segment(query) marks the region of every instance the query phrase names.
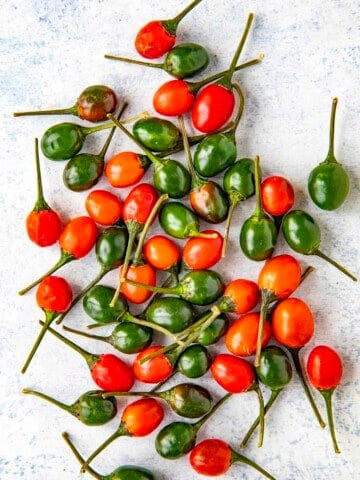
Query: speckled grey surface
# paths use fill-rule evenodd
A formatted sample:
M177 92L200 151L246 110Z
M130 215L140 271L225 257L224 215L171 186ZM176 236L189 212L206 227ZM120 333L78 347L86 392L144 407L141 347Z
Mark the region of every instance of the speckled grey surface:
M94 387L84 361L49 335L44 340L26 375L18 373L38 330L37 319L43 315L36 305L33 292L19 298L16 292L58 259L57 246L41 250L27 240L23 222L35 199L33 148L34 136L40 137L47 127L62 120L54 117L12 118L12 112L29 108L71 106L82 89L91 84L108 84L129 102L129 114L151 108L152 95L158 85L167 79L166 73L104 60L103 53L135 56L132 40L137 30L150 19L171 17L180 8L177 0L136 0L119 2L114 0L0 0L0 68L2 165L0 179L1 249L1 323L0 480L71 480L83 478L76 461L59 435L67 430L82 454L86 455L116 429L118 419L103 427L87 428L65 413L38 399L20 394L21 387L35 388L70 403L85 391ZM249 10L255 12L255 24L242 57L247 60L264 52L264 63L236 75L246 95L246 109L237 135L239 157L261 155L264 174L279 173L290 179L296 189L296 207L304 208L316 218L323 232L322 249L359 275L359 87L359 5L349 0L259 1L205 0L182 22L178 35L179 41L192 41L202 43L211 53L210 73L226 68ZM245 453L269 470L279 480L347 480L360 478L359 287L321 259L297 256L304 266L311 264L317 269L295 294L309 302L316 319L316 334L302 354L304 360L314 345L326 343L337 349L344 360L344 379L333 398L341 455L333 454L328 430L319 429L296 378L282 395L267 420L264 446L260 451L252 440ZM336 154L351 176L351 192L345 204L336 212L322 212L309 202L305 186L309 171L326 156L330 105L333 96L339 97L336 133ZM201 477L190 470L187 457L172 462L162 460L153 449L155 434L143 439L120 438L94 461L94 468L105 475L120 464L138 464L152 469L158 480L194 480ZM236 447L256 412L256 397L250 393L233 397L200 432L199 439L221 437ZM84 195L66 191L61 179L64 164L41 158L46 198L65 218L84 213ZM218 267L227 280L236 277L256 278L261 265L245 259L238 247L239 224L252 212L254 203L252 199L237 210L228 256ZM86 258L61 270L77 293L98 271L93 253ZM247 467L235 465L222 479L258 479L259 475ZM133 147L129 141L117 134L108 154ZM84 316L79 306L67 321L76 327L84 326ZM100 134L86 140L86 149L98 150L104 136ZM81 345L94 352L104 352L104 345L82 339ZM222 392L206 375L204 382L218 399ZM106 276L106 283L116 283L116 272ZM277 252L290 251L280 239ZM325 414L321 397L315 392L321 411ZM103 179L98 186L109 188ZM167 412L166 421L174 418Z

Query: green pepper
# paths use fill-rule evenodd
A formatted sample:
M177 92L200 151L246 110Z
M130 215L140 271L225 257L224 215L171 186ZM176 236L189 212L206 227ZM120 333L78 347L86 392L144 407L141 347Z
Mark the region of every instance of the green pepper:
M145 315L146 320L161 326L173 333L179 332L190 326L193 322L195 318L195 311L193 305L182 298L174 297L157 298L146 310Z
M292 367L289 359L284 350L277 346L269 346L262 350L260 357L260 361L259 366L255 367L258 378L264 385L271 389L271 395L264 408L264 415L268 412L283 389L288 385L292 378ZM260 418L258 417L251 426L241 443L241 448L245 447L245 446L260 422Z
M159 152L169 150L175 147L181 138L179 130L171 121L156 117L147 117L149 118L137 120L133 126L133 136L146 147L152 151Z
M43 393L30 389L24 388L21 393L31 394L50 402L65 411L69 413L79 420L79 421L88 426L96 426L105 424L114 418L117 413L117 403L114 396L110 396L105 399L102 396L103 390L95 390L89 391L81 395L73 404L67 405Z
M198 338L198 341L201 345L206 346L211 345L217 342L226 332L229 326L229 319L225 313L221 313L214 321L201 332ZM199 318L203 318L205 316L210 316L212 312L209 310L203 313Z
M340 207L347 197L349 190L349 177L347 173L340 163L336 159L334 153L334 143L335 121L336 108L338 99L334 98L332 103L332 107L330 125L330 130L329 149L326 159L311 171L308 180L308 190L311 198L318 207L324 210L334 210Z
M274 220L264 212L261 201L260 180L261 175L260 171L259 158L257 155L254 162L255 164L255 183L256 205L254 212L243 224L240 233L239 239L241 248L244 254L249 258L256 261L261 261L270 257L274 250L278 233Z
M151 63L128 58L110 55L105 55L105 58L126 62L158 69L162 69L171 75L178 79L189 78L203 71L209 65L209 56L206 50L201 45L193 43L181 43L170 49L166 55L163 63Z
M355 276L334 260L323 253L319 248L321 240L321 232L319 226L309 214L302 210L292 210L285 215L282 224L282 230L285 240L292 249L299 253L307 255L315 255L320 257L334 266L343 273L351 278L352 280L357 281Z
M222 253L222 257L225 257L229 235L231 222L235 208L239 202L246 200L255 194L254 163L252 159L244 158L239 160L227 170L223 178L223 187L229 198L229 212L226 221Z
M156 480L152 473L148 470L140 467L125 465L127 466L121 466L117 468L109 474L105 475L101 475L94 470L90 465L86 465L85 470L93 477L98 480ZM79 453L73 444L70 440L66 432L62 432L62 436L65 441L70 448L81 465L85 465L85 460Z
M203 376L207 372L211 365L212 358L208 350L203 345L197 344L193 344L186 348L181 354L178 359L177 364L177 370L185 376L189 378L197 378Z
M244 106L244 96L238 84L233 84L234 87L239 97L239 105L236 117L228 130L208 135L198 144L194 154L194 167L198 174L204 177L211 177L220 173L230 166L235 162L237 153L236 144L236 131L242 115Z

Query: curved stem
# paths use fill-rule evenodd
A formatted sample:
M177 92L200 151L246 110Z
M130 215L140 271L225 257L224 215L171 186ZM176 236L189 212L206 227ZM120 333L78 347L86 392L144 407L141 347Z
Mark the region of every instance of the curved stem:
M231 131L234 135L236 132L236 130L242 117L243 112L245 103L245 99L242 91L238 83L233 83L232 86L235 91L236 91L239 98L239 106L236 115L234 119L231 123Z
M150 328L164 334L166 336L172 339L172 340L176 340L177 337L173 334L167 329L155 323L140 319L133 316L129 313L125 313L124 320L141 326Z
M62 250L61 250L59 259L54 266L50 269L44 274L36 280L18 292L19 295L22 295L26 293L40 283L42 280L56 271L64 265L71 261L76 259L73 255Z
M51 210L51 209L45 200L43 192L42 181L41 171L40 166L39 153L38 140L39 139L35 138L35 160L36 170L37 192L37 199L33 209L33 211L37 212L45 210Z
M119 437L125 435L129 435L129 434L122 425L121 423L119 427L107 440L106 440L92 453L82 465L80 472L83 473L87 470L88 466L95 457L100 453L115 440Z
M311 253L320 257L332 265L343 273L349 277L354 281L355 281L359 280L354 275L347 270L341 265L337 262L319 250L318 249Z
M194 7L202 1L203 0L193 0L188 6L181 11L181 12L171 19L166 20L162 22L166 29L168 29L169 33L173 35L177 34L176 33L176 30L179 23Z
M210 410L208 413L203 416L200 420L193 424L193 425L195 432L198 432L199 430L210 417L221 407L224 402L232 396L232 393L228 393L222 397Z
M336 109L338 101L338 97L335 97L332 102L332 106L330 122L329 141L329 146L328 153L326 159L326 163L337 163L337 162L334 155L334 143L335 127L335 123Z
M226 252L228 241L231 223L234 211L240 200L235 197L233 198L230 196L229 208L225 226L221 256L223 259L226 255Z
M228 70L224 76L218 83L222 85L226 88L231 89L231 80L235 70L237 62L241 53L251 27L253 20L255 14L251 13L248 16L244 31L239 43L232 60L230 66Z
M25 116L44 115L63 115L67 114L72 115L78 115L77 106L76 104L71 107L66 108L62 109L54 109L46 110L34 111L18 112L14 112L13 115L15 117Z
M85 461L84 459L79 453L73 444L70 440L66 432L62 432L62 437L70 448L74 455L81 465L84 465ZM86 467L86 471L91 475L98 480L103 480L103 476L94 471L88 464Z
M134 256L133 261L133 265L138 266L142 263L142 253L143 245L147 235L148 231L154 220L161 206L168 198L168 194L162 194L158 199L154 205L142 229L141 235L140 235L137 246Z
M338 445L336 437L333 417L332 406L332 395L335 389L336 388L331 388L333 389L325 390L319 390L320 393L323 397L325 401L327 415L329 427L335 453L339 454L342 452L341 451Z
M23 387L22 392L22 393L26 394L30 394L38 397L42 399L46 400L60 408L72 414L72 410L70 405L67 405L62 402L59 401L54 398L47 395L43 393L29 389Z
M111 130L101 150L98 155L100 157L101 157L103 160L105 156L112 139L116 129L115 125ZM120 119L124 111L127 107L127 102L126 104L125 102L117 116L118 121Z
M21 370L21 372L23 375L26 371L36 352L46 332L49 328L51 324L57 316L58 312L51 311L49 310L45 310L45 322L42 323L42 328L39 333L33 346Z
M162 159L157 156L147 148L120 123L112 114L108 114L107 117L126 135L142 150L154 165L158 165L162 164Z
M262 344L264 328L265 321L268 314L269 304L276 299L272 291L266 290L261 289L261 302L260 317L258 333L256 346L256 350L254 364L255 367L259 366L260 362L260 357L262 348Z
M99 272L93 280L85 287L81 290L77 296L73 299L71 304L67 311L58 316L56 320L56 324L60 324L72 309L85 295L85 294L101 280L109 270L108 268L101 268Z
M126 278L124 282L134 286L136 287L143 288L150 291L163 294L169 294L180 295L181 297L182 289L180 284L179 284L173 287L163 287L153 286L134 281Z
M259 472L267 478L271 480L276 480L276 478L274 477L269 473L261 467L259 465L248 458L238 453L231 449L231 454L232 452L231 459L231 464L235 463L236 462L240 462L250 466Z
M123 62L135 64L148 67L160 69L163 69L164 65L164 63L154 63L137 60L124 57L111 55L110 54L106 54L105 53L104 58L112 60L122 61Z
M308 400L317 419L321 427L321 428L325 428L325 423L322 418L309 388L304 376L300 361L299 354L300 349L290 348L285 347L291 355L294 363L295 368L300 380Z
M50 327L48 327L48 331L57 338L65 344L80 354L84 359L87 363L90 369L91 369L94 363L99 359L100 355L95 355L87 351L67 338L62 335L58 332ZM44 322L40 321L39 323L44 326Z
M183 143L183 148L184 148L187 165L192 181L192 188L202 185L204 183L200 178L194 168L192 160L190 148L183 117L181 114L178 118L180 129L182 135Z
M248 442L254 432L258 426L260 422L260 414L253 423L244 437L240 445L240 448L244 448ZM264 416L265 416L274 403L278 396L282 390L283 389L278 389L280 390L273 390L272 389L271 394L269 399L265 405L264 410Z
M258 445L259 449L261 447L263 443L264 433L264 426L265 428L264 421L265 412L264 407L264 402L261 390L259 386L257 380L253 385L252 389L256 392L258 398L259 404L259 432Z

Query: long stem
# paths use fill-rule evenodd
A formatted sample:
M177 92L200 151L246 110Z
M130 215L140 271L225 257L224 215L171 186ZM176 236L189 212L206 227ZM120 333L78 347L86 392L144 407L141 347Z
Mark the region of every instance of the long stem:
M271 480L276 480L276 478L274 477L269 473L261 467L259 465L248 458L238 453L231 449L231 454L232 452L231 459L231 464L232 464L236 462L240 462L246 464L250 466L259 472L267 478Z
M181 20L198 4L203 0L195 0L192 2L178 14L174 17L171 19L166 20L162 22L164 26L169 32L171 34L175 36L177 27Z
M103 124L99 125L90 127L86 127L82 126L81 129L85 136L86 135L99 131L106 129L112 128L113 126L113 122ZM118 123L122 124L131 123L139 119L149 117L149 111L145 111L140 113L122 120ZM106 116L109 117L110 113Z
M80 472L83 473L87 470L88 466L93 459L115 440L119 437L125 435L129 435L129 434L122 426L122 424L120 424L119 428L106 440L92 453L82 465Z
M43 192L42 179L40 166L39 153L38 140L39 139L35 138L35 161L36 169L37 191L37 198L33 211L37 212L45 210L51 210L51 209L45 200Z
M259 404L259 423L260 427L259 430L258 447L261 447L263 443L264 433L264 427L265 429L264 420L265 413L264 408L264 402L261 390L258 384L258 382L255 382L252 388L256 393L258 398Z
M165 328L152 322L148 322L148 321L137 318L133 316L129 313L125 313L124 320L141 326L150 328L164 334L166 336L170 338L174 341L177 337L168 330Z
M15 117L25 116L42 115L63 115L68 114L77 115L77 105L72 105L74 106L62 109L54 109L46 110L34 111L18 112L14 112L13 115Z
M238 197L233 196L233 197L230 195L229 209L226 221L222 247L221 256L223 259L226 255L226 253L231 223L232 219L235 208L238 204L240 200Z
M311 253L320 257L332 265L343 273L349 277L354 281L357 281L358 279L341 265L337 262L336 261L329 257L321 251L318 249Z
M101 150L98 155L102 158L104 159L105 156L112 139L116 129L116 127L113 127L110 132ZM127 103L125 103L122 107L117 117L118 121L120 119L124 111L127 107Z
M57 317L58 313L53 311L45 310L45 322L44 322L39 334L26 360L24 365L21 370L21 372L23 375L26 371L36 352L46 332L49 328L49 327L56 317Z
M105 336L90 334L84 331L79 330L69 327L65 325L64 327L63 325L63 330L88 338L90 338L105 342L108 342L110 336Z
M210 417L221 407L224 402L232 396L232 393L228 393L222 397L210 410L207 414L206 414L198 421L194 424L193 425L195 431L198 432L199 430Z
M322 418L318 409L308 385L305 379L303 371L301 365L299 355L299 349L291 348L287 348L293 360L295 368L300 380L306 395L314 413L321 427L321 428L325 428L325 423Z
M86 293L102 279L109 270L108 268L101 268L99 272L95 278L85 287L81 290L77 296L73 299L71 304L68 310L57 317L56 322L56 324L60 324L68 314L79 301L84 297Z
M40 392L25 388L22 388L22 393L26 394L30 394L38 397L42 399L46 400L60 408L70 413L71 413L71 406L64 404L64 403L57 400L56 399L45 394Z
M104 58L112 60L116 60L128 63L136 64L139 65L153 68L162 69L164 65L164 63L154 63L137 60L124 57L111 55L110 54L106 54L105 53Z
M255 170L254 174L255 184L255 188L256 206L252 216L253 217L257 219L261 219L265 217L265 213L263 209L262 203L261 192L261 177L260 160L259 156L255 156L254 161Z
M340 448L339 448L336 437L333 417L332 404L332 395L335 389L333 387L332 389L326 390L319 390L325 401L327 415L329 427L335 453L340 454L341 452Z
M147 235L148 231L154 220L161 206L168 198L168 194L162 194L158 199L154 205L148 217L147 218L138 241L137 247L134 256L133 261L133 265L137 266L142 263L142 253L143 245Z
M244 448L248 442L254 432L258 426L260 422L260 414L253 423L244 437L240 445L240 448ZM265 405L264 410L264 416L265 416L274 403L278 396L282 390L283 389L278 389L280 390L273 390L272 389L271 394L269 399Z
M184 150L188 169L192 180L192 189L204 183L200 178L195 169L193 165L190 148L184 121L183 116L179 116L178 118L181 134L182 132L183 146Z
M19 295L22 295L26 293L40 283L43 279L52 274L64 265L73 260L75 260L75 257L71 254L61 250L60 257L59 259L53 267L40 277L29 285L18 292Z
M259 366L260 362L260 357L262 348L262 344L264 328L265 321L268 314L269 304L276 299L272 291L266 290L261 289L261 300L260 317L258 333L257 340L255 357L254 364L255 367Z
M236 130L242 117L243 112L245 103L245 99L242 91L240 87L237 83L233 83L232 86L235 90L236 91L239 98L239 106L235 117L231 123L231 131L234 135L236 132Z
M236 50L229 68L227 72L224 76L219 82L227 88L231 89L231 80L235 70L237 62L241 53L251 27L253 20L255 14L251 13L248 16L244 31L240 41Z
M70 440L66 432L62 432L62 437L70 448L76 458L82 466L84 465L85 461L84 459L79 453L73 444ZM98 480L102 480L104 477L96 472L88 465L86 467L86 471L91 475Z
M134 281L126 278L123 282L127 283L136 287L143 288L150 291L159 293L164 294L168 294L181 295L182 288L179 284L173 287L163 287L153 286Z
M336 109L338 101L338 97L335 97L332 102L331 116L330 121L329 142L329 146L328 153L326 158L326 162L329 163L337 163L337 162L334 155L334 145L335 127L335 123Z

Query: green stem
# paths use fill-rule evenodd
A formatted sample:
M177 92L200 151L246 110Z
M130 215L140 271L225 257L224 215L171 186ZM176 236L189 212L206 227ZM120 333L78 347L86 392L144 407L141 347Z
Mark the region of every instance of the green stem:
M82 465L80 472L83 473L87 470L88 466L95 457L100 453L115 440L119 437L122 436L128 436L130 435L128 431L120 423L120 425L116 431L106 440L92 453Z
M134 286L136 287L143 288L150 291L162 294L168 294L181 295L182 291L182 286L179 284L173 287L163 287L153 286L145 284L128 279L124 279L124 282Z
M55 272L64 265L71 261L76 259L73 255L62 250L61 250L59 259L55 265L53 267L40 277L29 285L18 292L19 295L22 295L26 293L37 285L45 278L49 276Z
M337 262L319 250L318 249L314 251L311 253L320 257L332 265L340 271L349 277L354 281L358 281L357 277L356 277Z
M245 103L245 99L242 91L240 87L237 83L233 83L232 86L235 91L236 91L239 98L239 106L237 112L237 113L234 119L231 123L231 130L230 128L231 133L235 135L237 128L242 117L243 112Z
M25 116L42 115L49 115L56 114L63 115L67 114L72 115L78 115L77 106L76 104L71 107L62 109L55 109L45 110L35 111L17 112L13 113L14 118L15 117Z
M314 267L310 266L309 265L301 276L300 283L299 285L301 285L314 270L315 270Z
M88 365L90 369L91 369L94 364L99 359L99 355L95 355L87 351L79 346L50 327L48 327L48 331L57 338L65 344L80 354L84 359ZM40 321L39 323L44 326L44 322Z
M327 156L325 162L328 163L337 163L336 159L334 155L334 144L335 128L336 106L337 108L338 99L339 98L335 97L332 102L331 116L330 121L329 142L329 147Z
M254 161L255 170L254 174L255 180L255 188L256 206L254 211L252 215L252 217L258 220L260 220L267 217L263 209L262 203L261 192L261 177L260 160L259 156L255 156Z
M40 165L39 154L38 140L39 139L35 138L35 162L36 168L37 190L37 199L35 205L33 209L34 212L37 212L45 210L51 210L44 197L43 191L42 180Z
M63 330L88 338L94 339L105 342L109 342L108 341L110 337L109 336L105 336L90 334L84 331L79 330L69 327L65 325L64 327L63 325Z
M230 194L229 199L229 208L225 226L225 230L224 232L222 249L221 253L221 257L224 258L226 255L226 253L228 241L230 229L232 219L235 208L238 204L240 202L240 198L237 196L231 196Z
M154 205L142 229L142 231L138 241L137 247L134 255L133 262L132 262L134 266L138 266L142 264L142 253L143 245L145 241L148 231L154 220L161 206L168 198L168 194L162 194L158 199Z
M224 402L232 396L232 393L228 393L222 397L210 410L207 414L206 414L198 421L194 424L193 425L195 432L198 432L200 429L209 418L221 407Z
M218 83L222 85L226 88L231 89L231 82L236 66L238 60L241 53L251 27L253 21L254 15L252 12L248 16L244 31L240 41L236 50L229 68L227 72L223 77Z
M203 0L195 0L192 2L178 14L174 17L171 19L166 20L162 21L162 24L171 35L175 35L178 25L183 18L198 4Z
M127 136L144 152L149 159L155 166L157 165L161 165L163 162L163 160L157 156L147 148L120 123L112 114L108 114L107 117Z
M260 422L260 414L253 423L244 437L240 445L240 448L244 448L248 442L254 432L258 426ZM274 403L278 396L282 390L283 389L279 389L277 390L273 390L271 391L271 395L264 408L264 416L265 416Z
M320 424L321 428L325 428L325 423L322 418L318 409L315 402L304 376L300 361L299 354L300 348L289 348L285 347L291 355L294 363L295 368L300 380L308 400L317 419L319 424Z
M191 153L183 116L179 116L178 119L183 141L183 146L185 154L187 165L192 181L192 189L199 187L205 183L199 176L195 170L193 165Z
M162 63L154 63L137 60L124 57L111 55L110 54L106 54L105 53L104 58L112 60L122 61L123 62L135 64L143 66L151 67L152 68L163 69L164 64Z
M81 290L77 296L73 299L71 304L68 310L57 317L56 322L56 324L60 324L68 314L79 301L84 297L87 292L101 280L110 269L106 267L102 267L96 277L85 287Z
M274 477L269 473L257 464L248 458L231 449L231 454L232 452L231 459L231 464L233 464L236 462L240 462L250 466L259 472L267 478L271 480L276 480L276 478Z
M320 393L323 397L325 401L327 416L332 440L335 453L339 454L342 452L341 451L338 445L336 437L333 417L332 406L332 395L335 389L336 388L331 388L333 389L325 390L319 390Z
M26 371L36 352L46 332L51 324L58 315L58 312L47 310L45 310L45 322L43 322L43 325L33 346L26 360L24 365L21 370L21 372L23 375Z
M114 122L111 122L103 124L97 126L87 127L81 126L80 128L84 135L86 135L99 131L107 129L112 128ZM118 123L123 124L130 123L142 118L147 118L150 114L146 111L139 113L133 116L132 116L118 122ZM111 113L106 116L110 118Z
M259 403L259 424L260 426L259 431L258 446L259 448L263 445L264 431L265 426L264 423L265 412L264 407L264 402L261 390L257 381L252 385L254 386L250 389L255 391L257 395Z
M262 344L264 328L265 322L268 314L269 304L276 299L273 292L268 290L261 289L261 302L260 317L256 349L254 364L255 367L258 367L260 363L260 357L262 348Z
M73 444L70 440L66 432L62 432L62 436L65 441L70 448L76 458L82 466L84 465L85 461L84 459L79 453ZM103 480L104 477L96 472L88 465L86 467L86 471L91 475L98 480Z
M129 313L125 313L124 320L141 326L150 328L164 334L166 336L172 339L172 340L176 340L177 337L168 330L165 328L152 322L148 322L148 321L137 318L133 316Z
M103 160L105 156L112 139L116 129L115 125L111 130L101 150L98 155L100 157L101 157ZM117 117L118 121L120 119L124 111L127 107L127 103L125 103L122 107Z
M121 272L120 279L117 286L115 293L110 303L110 307L114 307L119 296L121 290L122 284L125 280L129 265L132 250L137 234L143 229L143 224L135 221L127 221L126 224L128 231L129 235L128 240L127 247L123 264L121 267Z
M72 409L70 405L67 405L43 393L29 389L23 387L22 392L22 393L26 394L30 394L38 397L42 399L46 400L60 408L72 414Z

